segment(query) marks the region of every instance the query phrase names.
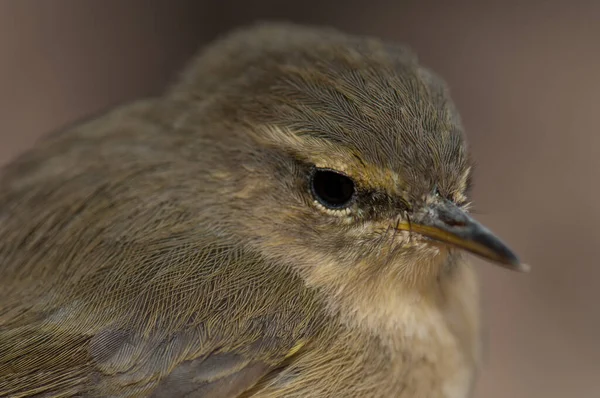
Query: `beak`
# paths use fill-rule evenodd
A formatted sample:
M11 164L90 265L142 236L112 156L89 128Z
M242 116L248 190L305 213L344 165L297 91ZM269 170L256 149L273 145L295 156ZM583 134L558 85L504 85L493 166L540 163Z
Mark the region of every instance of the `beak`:
M425 215L412 222L403 222L398 225L398 229L417 233L434 240L465 250L488 260L495 262L508 269L524 272L529 271L529 266L520 262L516 255L497 237L489 230L475 220L453 203L447 200L443 200L429 206Z

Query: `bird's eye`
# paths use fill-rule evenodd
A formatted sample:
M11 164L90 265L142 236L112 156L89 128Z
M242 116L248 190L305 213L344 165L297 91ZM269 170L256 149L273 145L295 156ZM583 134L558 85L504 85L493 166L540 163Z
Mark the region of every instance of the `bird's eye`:
M311 179L311 190L316 200L325 207L331 209L339 209L344 208L351 204L355 196L355 185L352 179L341 173L327 169L322 169L316 168L312 174Z

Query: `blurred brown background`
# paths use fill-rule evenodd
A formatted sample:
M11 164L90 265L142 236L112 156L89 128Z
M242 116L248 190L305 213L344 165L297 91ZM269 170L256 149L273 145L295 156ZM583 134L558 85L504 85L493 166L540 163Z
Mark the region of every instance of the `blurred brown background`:
M122 101L159 92L198 47L229 28L258 19L283 19L336 26L349 32L369 34L406 43L418 52L422 60L448 80L464 120L478 164L475 195L479 218L506 239L534 269L528 276L512 273L481 263L490 344L484 369L476 398L567 397L595 398L600 396L600 320L599 307L600 208L598 204L600 161L600 2L587 1L471 2L462 1L330 2L307 0L293 2L102 0L0 0L0 164L31 146L39 136L72 121Z

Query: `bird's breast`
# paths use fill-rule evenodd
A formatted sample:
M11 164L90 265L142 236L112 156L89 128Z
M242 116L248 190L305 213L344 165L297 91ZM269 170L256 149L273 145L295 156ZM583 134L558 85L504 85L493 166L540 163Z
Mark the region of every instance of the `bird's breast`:
M339 327L329 336L321 339L279 374L256 398L302 396L320 397L377 398L391 397L400 398L426 397L431 398L464 398L469 396L473 385L474 366L461 342L443 320L443 313L413 313L412 321L407 318L405 331L399 328L394 335L383 338L355 328Z
M293 396L366 398L385 397L410 398L418 397L439 398L465 398L470 396L478 357L479 337L479 311L476 276L468 263L464 266L441 284L435 294L425 296L418 294L401 294L391 295L370 313L366 313L366 307L359 311L346 311L339 309L338 327L332 328L277 377L267 389L256 397L284 397Z
M258 393L255 398L274 398L295 396L365 398L382 398L386 397L405 398L423 397L434 398L468 398L472 383L473 370L456 343L442 338L436 341L432 336L421 338L398 338L393 349L375 337L346 330L340 332L330 342L313 346L311 351L304 354L284 370L263 390Z

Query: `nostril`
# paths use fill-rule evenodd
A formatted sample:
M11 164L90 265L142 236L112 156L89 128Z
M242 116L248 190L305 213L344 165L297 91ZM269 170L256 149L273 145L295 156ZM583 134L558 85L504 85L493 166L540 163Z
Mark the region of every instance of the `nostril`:
M447 225L451 227L463 227L467 225L467 223L465 219L464 221L464 217L456 216L450 215L452 214L447 214L444 212L440 212L438 215L440 221Z
M455 227L462 227L466 226L466 224L465 222L453 219L448 219L450 220L444 220L445 223L450 226Z

